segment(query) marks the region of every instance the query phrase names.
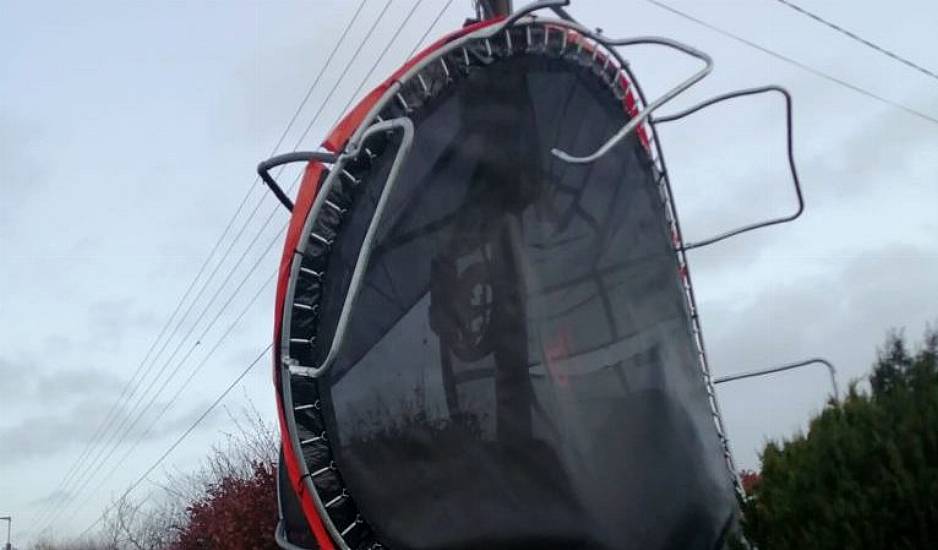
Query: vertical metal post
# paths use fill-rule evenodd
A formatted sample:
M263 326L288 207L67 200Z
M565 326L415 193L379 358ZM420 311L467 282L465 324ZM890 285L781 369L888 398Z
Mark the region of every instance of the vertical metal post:
M477 5L482 18L487 19L502 16L508 16L513 12L512 0L477 0Z
M12 516L4 516L0 518L0 520L4 520L8 522L7 536L7 540L5 546L4 545L5 550L12 550L11 541L11 534Z

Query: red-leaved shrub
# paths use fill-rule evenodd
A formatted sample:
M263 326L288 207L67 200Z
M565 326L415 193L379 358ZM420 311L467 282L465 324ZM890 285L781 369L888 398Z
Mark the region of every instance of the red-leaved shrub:
M212 549L243 550L278 549L273 536L278 516L276 497L276 473L274 464L255 462L253 466L253 475L246 478L231 476L211 485L204 496L187 508L188 522L181 531L173 550L201 550Z
M761 477L759 473L751 470L742 470L740 473L740 481L746 495L752 495L761 480Z

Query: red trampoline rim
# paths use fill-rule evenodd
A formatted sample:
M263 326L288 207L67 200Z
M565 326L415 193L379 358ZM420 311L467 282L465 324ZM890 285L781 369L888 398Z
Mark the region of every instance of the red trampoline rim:
M308 217L319 190L325 166L318 162L312 162L307 165L296 199L289 225L279 269L275 308L274 331L273 376L276 393L284 461L291 487L297 496L304 516L320 548L324 550L334 550L336 545L327 528L312 495L307 490L302 474L304 469L299 462L299 455L292 442L283 401L282 388L284 372L281 363L281 342L283 331L284 309L295 253ZM323 148L336 153L341 151L375 106L398 80L416 65L454 40L501 22L504 16L471 24L445 36L423 49L399 68L387 79L368 93L356 106L349 111L331 131L322 144ZM631 116L635 116L638 110L635 91L623 73L620 77L625 94L622 102L623 110ZM569 31L571 40L581 42L584 49L592 51L593 46L577 32ZM649 135L644 125L637 129L640 141L650 152ZM600 57L606 54L596 52Z

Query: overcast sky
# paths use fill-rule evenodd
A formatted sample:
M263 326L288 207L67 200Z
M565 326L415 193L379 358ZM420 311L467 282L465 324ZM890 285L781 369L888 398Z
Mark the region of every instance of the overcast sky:
M276 268L286 214L253 179L256 162L268 156L358 2L41 2L0 0L0 393L0 515L12 514L21 543L51 503L67 504L55 526L63 536L83 530L113 497L135 480L270 341L273 299L269 278ZM710 78L674 103L674 109L734 88L779 82L794 93L796 152L807 202L807 213L793 224L753 233L690 254L714 376L822 355L838 365L842 385L865 374L887 329L904 328L915 339L938 313L938 125L838 86L639 0L578 0L571 10L581 21L614 37L660 33L710 52L718 63ZM785 158L783 103L767 96L722 106L661 130L687 240L794 209ZM844 38L772 0L717 2L674 0L671 5L853 84L938 118L938 82ZM175 337L146 363L144 381L177 371L132 433L81 491L62 491L59 482L85 449L249 189L252 194L233 227L240 228L256 205L260 207ZM795 433L822 406L830 388L823 371L807 371L720 386L719 399L739 466L757 468L760 444ZM895 3L803 0L803 5L938 72L938 5L926 0ZM378 28L301 145L315 148L415 0L394 0ZM292 150L386 0L371 0L279 150ZM666 51L638 48L624 51L650 96L681 78L695 66ZM425 0L369 83L376 83L398 66L445 3ZM208 418L164 465L191 469L227 424L223 412ZM269 362L264 360L226 401L237 409L249 399L274 421ZM470 0L454 0L430 36L456 28L472 13ZM118 410L118 422L148 403L162 381ZM208 353L246 307L246 314L212 355ZM256 267L225 310L220 308L257 261ZM196 325L198 314L218 289L218 297ZM193 381L174 402L172 397L190 375Z

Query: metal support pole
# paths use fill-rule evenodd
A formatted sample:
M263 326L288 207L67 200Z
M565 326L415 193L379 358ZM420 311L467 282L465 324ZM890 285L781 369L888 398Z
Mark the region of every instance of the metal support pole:
M737 374L720 377L713 380L713 384L719 384L747 378L752 378L812 365L822 365L828 370L832 386L834 399L839 400L839 391L836 376L836 369L830 362L822 358L812 358L802 361L770 368L743 372Z
M512 0L477 0L477 4L480 14L484 19L488 19L501 16L508 16L513 12Z
M4 520L8 522L7 537L7 541L5 546L5 550L12 550L11 541L11 534L12 516L4 516L0 518L0 520Z

